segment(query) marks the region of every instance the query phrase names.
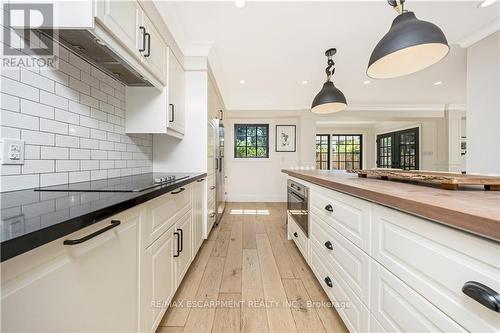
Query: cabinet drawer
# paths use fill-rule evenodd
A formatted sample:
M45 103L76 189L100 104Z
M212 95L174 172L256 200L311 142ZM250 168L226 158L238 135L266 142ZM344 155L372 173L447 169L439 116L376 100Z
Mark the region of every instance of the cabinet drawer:
M380 206L375 206L373 210L373 216L374 236L372 254L377 261L402 280L413 289L467 330L474 331L497 331L500 326L500 315L477 302L463 293L462 288L467 281L477 281L500 293L500 244L413 216Z
M191 210L191 193L192 189L190 185L187 185L154 199L147 203L148 217L147 223L145 223L145 229L144 234L145 240L141 243L146 247L153 243L161 234L172 226L176 221L190 210Z
M351 333L358 332L369 332L370 313L368 309L354 293L346 282L341 278L339 273L325 262L316 245L312 243L311 250L311 267L323 288L327 294L343 320L346 326ZM328 277L331 281L332 287L328 286L325 280Z
M289 239L292 239L295 243L302 254L306 261L307 262L309 262L308 239L302 230L288 214L288 231Z
M384 331L391 332L399 331L410 332L464 332L465 330L425 299L384 268L374 261L372 261L372 270L373 274L372 285L372 302L370 308L372 313L377 321Z
M339 272L343 279L348 282L351 288L362 301L368 306L370 293L369 291L370 279L370 257L360 249L319 218L313 213L311 216L311 242L317 245L318 254Z
M311 193L311 208L314 213L328 223L350 241L368 253L370 249L370 203L366 201L331 190L322 189L315 186Z

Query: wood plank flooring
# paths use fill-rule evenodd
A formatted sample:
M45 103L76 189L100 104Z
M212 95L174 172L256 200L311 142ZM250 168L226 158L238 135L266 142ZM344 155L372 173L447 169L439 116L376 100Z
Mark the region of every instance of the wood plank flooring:
M286 205L279 203L228 203L221 223L213 229L208 239L204 242L176 294L173 301L173 306L168 309L156 333L180 332L348 332L335 309L327 306L321 307L309 307L310 301L325 302L329 300L294 243L286 238Z

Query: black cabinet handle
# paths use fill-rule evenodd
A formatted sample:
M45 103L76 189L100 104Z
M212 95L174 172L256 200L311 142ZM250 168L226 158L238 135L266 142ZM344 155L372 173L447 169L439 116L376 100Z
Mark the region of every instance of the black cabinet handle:
M146 48L146 42L145 40L146 30L144 26L140 26L139 28L142 32L142 46L143 47L139 48L139 52L144 52Z
M206 179L203 178L202 179L198 179L197 182L202 182Z
M500 312L500 294L487 286L475 281L469 281L464 284L462 288L462 292L473 299L489 309L496 312Z
M324 280L328 287L332 288L333 286L332 279L331 281L330 276L329 278L328 276L324 278Z
M298 238L296 237L298 237L298 233L296 232L293 233L294 237Z
M144 54L144 57L149 57L150 55L151 38L150 34L147 32L144 33L146 39L147 37L147 54Z
M178 232L174 232L174 236L177 236L177 243L176 254L173 255L173 257L179 257L180 251L179 252L180 246L180 234Z
M179 252L180 254L183 250L183 230L180 228L176 229L180 232L180 247Z
M216 165L215 169L218 170L219 168L219 159L217 158L215 159Z
M328 250L333 250L333 246L331 242L330 241L326 241L324 244L326 248L330 249Z
M219 110L219 120L223 120L223 110Z
M331 204L329 204L325 206L325 210L330 211L328 212L333 212L333 208Z
M181 188L177 191L171 192L171 194L177 194L182 192L186 189L182 188Z
M169 122L174 122L175 120L175 105L173 104L169 104L169 105L171 109L171 116Z
M82 243L95 237L107 231L116 227L121 224L121 222L117 220L112 220L109 225L95 232L81 238L73 240L64 240L63 244L66 245L76 245Z

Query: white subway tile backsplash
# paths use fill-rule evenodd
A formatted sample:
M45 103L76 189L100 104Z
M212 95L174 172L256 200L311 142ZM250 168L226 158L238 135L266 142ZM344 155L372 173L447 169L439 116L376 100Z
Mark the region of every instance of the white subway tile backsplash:
M63 147L67 147L78 148L79 146L79 139L78 137L62 135L56 135L56 146Z
M25 159L23 167L22 165L22 173L24 174L43 173L54 172L54 161L52 160L29 160Z
M0 95L0 99L1 107L2 109L17 112L19 112L20 108L20 98L2 93Z
M59 109L55 109L55 120L56 120L67 123L74 124L79 124L79 115L78 115L74 113Z
M70 124L69 127L69 135L80 137L89 137L90 133L90 129L86 127L78 126L79 125Z
M53 119L54 117L54 108L50 106L40 104L40 103L22 99L21 102L21 112L24 113L44 118L48 118Z
M68 124L66 123L61 122L53 120L41 118L40 121L40 131L46 132L50 132L59 134L63 134L67 135L68 133Z
M4 109L1 114L1 122L3 126L8 126L12 127L28 129L37 130L39 129L39 119L40 118L15 112L6 111Z
M80 171L76 172L70 172L69 175L69 182L72 183L88 181L90 181L90 171Z
M39 89L11 79L2 76L0 81L1 85L2 92L11 95L35 101L39 101Z
M78 160L56 160L56 172L76 171L80 171L80 161ZM72 182L71 179L71 172L70 175L70 182Z
M21 82L50 92L54 92L54 81L50 79L38 74L28 70L21 70Z
M53 146L55 141L55 135L51 133L45 133L37 131L26 130L22 130L21 134L21 138L24 140L26 144L40 145Z
M42 146L41 149L41 159L50 159L54 160L61 159L68 159L69 157L69 152L68 148L62 147L50 147Z
M70 151L70 159L82 160L85 159L90 159L91 154L89 149L81 149L71 148Z
M68 99L48 92L42 91L40 91L40 103L56 107L60 109L68 110Z
M73 182L101 179L108 177L128 176L137 173L152 172L152 135L143 134L127 135L124 128L125 108L125 86L64 48L59 48L59 70L49 69L38 70L17 68L11 72L1 71L1 119L0 134L2 138L16 138L25 140L25 165L1 165L1 191L8 191ZM53 207L49 207L46 220L49 220ZM41 223L39 219L33 223Z
M55 93L59 96L61 96L70 100L77 102L79 101L79 92L76 90L59 83L56 83L55 89ZM72 79L75 80L74 78L70 77L70 82Z
M52 173L40 174L40 186L48 186L64 184L68 183L68 175L67 171L62 173Z

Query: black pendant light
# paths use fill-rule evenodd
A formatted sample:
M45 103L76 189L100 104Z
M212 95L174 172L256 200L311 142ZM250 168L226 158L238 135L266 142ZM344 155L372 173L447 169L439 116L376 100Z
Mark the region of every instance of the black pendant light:
M414 13L409 11L405 11L403 7L404 0L387 0L391 6L395 7L399 14L394 20L390 29L384 37L379 42L374 49L370 58L367 71L367 75L372 78L382 79L399 77L417 72L426 68L436 63L445 57L449 51L449 46L446 38L442 30L435 24L417 19Z
M332 57L336 54L336 50L337 49L333 48L326 51L325 54L328 59L328 65L325 71L327 75L327 80L324 84L322 89L316 96L313 101L311 110L313 113L324 114L337 112L342 111L346 109L347 105L346 99L343 93L338 89L335 86L331 81L331 77L335 71L334 64Z

